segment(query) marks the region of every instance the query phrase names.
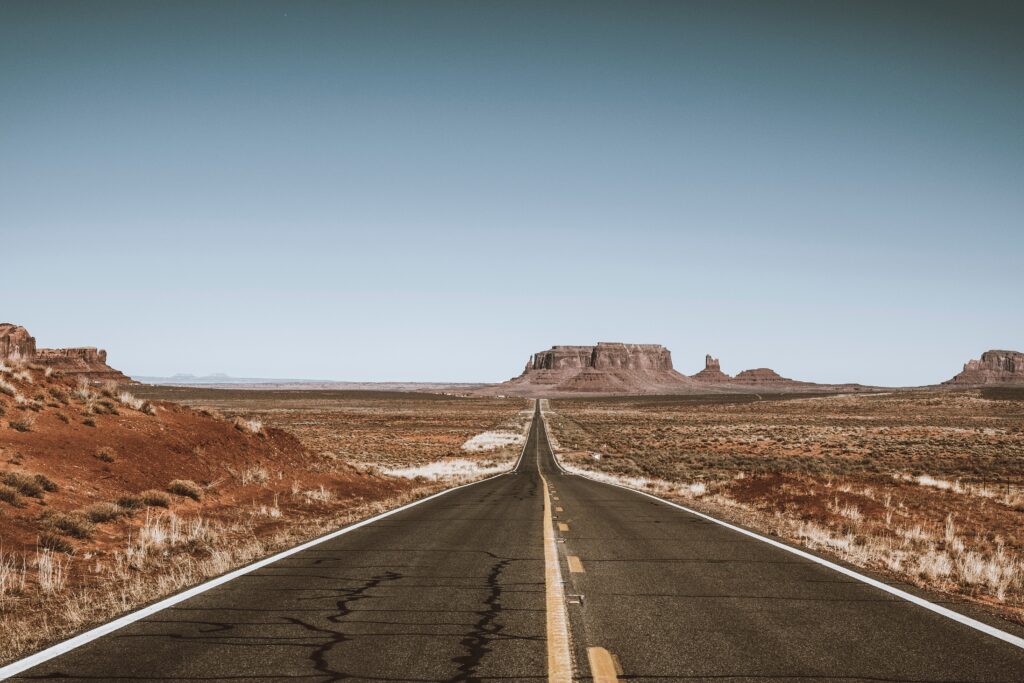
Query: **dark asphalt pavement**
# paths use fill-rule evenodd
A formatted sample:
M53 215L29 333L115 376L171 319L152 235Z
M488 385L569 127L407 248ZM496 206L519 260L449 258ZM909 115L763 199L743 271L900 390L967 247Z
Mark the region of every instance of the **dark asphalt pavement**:
M541 470L555 491L558 522L568 525L559 544L578 680L588 680L587 647L602 646L616 656L628 681L898 681L910 683L966 681L1024 681L1024 651L816 564L641 495L560 472L551 457L544 432L536 419L518 471L446 494L289 557L142 620L23 673L21 679L56 678L93 681L156 680L250 681L546 681L547 667ZM585 572L571 573L565 559L578 556Z

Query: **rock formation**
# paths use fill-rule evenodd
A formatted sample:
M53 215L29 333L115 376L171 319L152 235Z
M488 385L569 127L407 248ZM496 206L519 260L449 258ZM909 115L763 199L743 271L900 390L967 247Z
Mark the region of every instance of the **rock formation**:
M771 385L798 384L795 381L781 376L773 370L769 368L757 368L743 371L737 374L733 380L737 383L760 385Z
M36 348L35 338L31 336L25 328L8 323L0 324L0 360L7 359L35 363L51 367L65 375L82 377L94 382L114 381L120 383L135 383L129 377L107 365L107 354L105 350L89 347L60 348L54 349Z
M500 393L528 395L548 395L562 393L608 393L631 394L668 393L685 391L694 385L691 379L673 370L670 351L659 344L630 344L601 342L594 346L554 346L550 349L533 354L520 376L495 387Z
M708 354L705 361L705 368L701 371L691 376L691 379L704 383L709 383L713 384L730 382L733 378L721 371L719 360Z
M980 358L968 361L961 372L942 384L949 385L1020 384L1024 384L1024 353L1015 351L1001 350L990 350L983 353Z
M0 360L10 359L15 360L33 358L36 353L36 345L35 338L31 336L25 328L9 323L0 323Z
M732 377L721 371L719 360L708 354L705 359L705 369L690 377L691 379L704 384L720 385L725 384L737 389L757 387L784 389L797 389L817 386L812 383L798 381L782 377L771 368L758 368L745 370Z
M100 382L113 381L119 383L136 383L127 376L107 364L107 351L93 347L73 347L56 349L39 349L35 358L35 362L52 367L66 375L83 377L93 382Z

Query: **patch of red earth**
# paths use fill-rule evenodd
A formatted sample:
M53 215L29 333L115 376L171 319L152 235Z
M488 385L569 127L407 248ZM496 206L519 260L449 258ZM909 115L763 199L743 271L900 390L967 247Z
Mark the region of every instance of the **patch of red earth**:
M865 528L872 528L876 532L896 533L897 529L909 529L917 525L941 540L947 517L952 518L958 536L980 539L1020 551L1024 549L1024 513L989 498L938 490L909 483L882 479L864 480L844 491L810 478L784 474L772 474L734 480L720 491L738 502L766 512L780 512L803 520L832 525L845 525L848 520L835 512L836 507L853 506L862 514ZM891 510L891 523L886 523L886 512ZM862 494L865 487L871 490L871 496ZM889 507L884 503L888 497Z
M86 404L74 396L71 381L44 377L42 372L33 372L33 382L14 382L23 397L39 396L50 404L36 403L37 411L17 405L12 396L0 395L0 474L43 475L57 485L57 491L43 493L41 498L20 495L17 506L0 501L0 545L5 553L34 553L42 532L49 530L43 518L48 511L72 512L151 489L165 491L173 479L192 480L204 488L201 500L171 495L171 509L181 517L200 516L209 521L239 521L241 509L276 505L284 514L282 518L251 516L251 533L261 537L286 524L282 519L315 516L323 504L306 499L301 491L325 489L332 497L331 507L370 500L383 500L415 488L414 482L371 476L344 465L313 456L291 434L271 427L255 434L239 429L232 423L170 402L155 402L153 416L118 404L118 414L85 414ZM97 524L89 539L64 538L74 549L68 581L73 585L83 580L88 559L124 549L129 535L135 538L148 513L140 509L134 516ZM28 415L35 419L28 432L16 431L8 423ZM265 472L266 482L241 484L242 473L255 471ZM50 399L49 389L65 392L69 406ZM112 463L96 457L102 451L113 457ZM149 515L162 514L162 508L148 508ZM95 426L86 426L85 418L94 421Z

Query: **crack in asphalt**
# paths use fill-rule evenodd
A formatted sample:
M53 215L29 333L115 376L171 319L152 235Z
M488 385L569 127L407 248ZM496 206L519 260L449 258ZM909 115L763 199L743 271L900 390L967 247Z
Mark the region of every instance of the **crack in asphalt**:
M484 657L491 652L490 644L499 633L504 629L504 625L499 622L498 618L502 610L501 600L502 588L500 582L501 574L512 561L505 559L494 564L487 577L486 583L490 592L484 602L486 609L477 612L479 618L470 634L459 643L469 651L464 656L453 658L452 662L458 665L458 673L447 680L451 683L461 682L474 683L481 680L475 675Z
M341 630L320 627L296 618L287 618L286 620L309 631L328 636L327 640L313 650L308 657L315 669L329 676L331 681L343 680L352 677L344 672L332 669L327 660L329 654L334 648L351 640L350 636ZM345 618L353 612L352 604L369 597L368 592L386 582L401 580L403 575L397 572L390 571L374 576L358 587L341 591L346 597L336 602L337 612L326 619L333 624L341 624Z

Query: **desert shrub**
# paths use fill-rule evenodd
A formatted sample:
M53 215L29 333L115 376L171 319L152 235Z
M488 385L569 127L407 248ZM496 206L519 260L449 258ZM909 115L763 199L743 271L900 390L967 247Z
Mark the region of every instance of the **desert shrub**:
M9 504L15 507L21 507L21 503L19 499L19 495L16 489L5 484L0 484L0 500Z
M64 405L68 405L69 399L66 392L60 387L51 387L47 390L51 397L52 397L59 402Z
M116 383L111 381L108 381L103 384L100 389L100 395L107 398L115 398L117 395L117 391L118 387Z
M143 400L136 397L127 391L123 391L118 394L117 399L123 405L135 410L140 411L142 410L146 402Z
M38 547L67 554L73 553L74 547L71 543L61 536L52 532L44 531L39 534L38 543Z
M10 420L8 423L10 428L20 432L27 432L31 431L31 428L34 423L34 416L29 415L25 415L19 418Z
M83 512L85 516L90 522L97 523L101 523L115 520L126 515L130 514L130 511L114 503L103 502L94 504L86 508Z
M89 539L94 528L94 524L81 513L71 513L49 512L44 515L42 520L44 525L51 529L56 530L65 535L80 539Z
M88 381L84 378L80 378L73 394L82 401L87 402L93 399L95 395Z
M197 501L201 499L202 495L202 489L195 482L188 480L174 480L168 485L168 492L181 496L191 498Z
M41 482L37 480L35 476L18 472L5 472L2 478L3 483L16 490L19 494L30 497L42 498L45 489Z
M108 399L101 399L95 403L92 409L95 414L104 414L119 415L119 412L115 403Z
M237 416L234 420L234 427L240 431L256 434L262 433L263 429L263 424L261 420L257 419L245 419Z
M109 451L111 450L105 448L101 448L96 452L95 457L100 460L107 463L113 463L115 459L114 455Z
M56 416L60 421L66 424L70 424L70 420L68 416L62 413L57 413Z
M148 401L144 401L142 406L140 409L144 414L152 416L156 416L156 408L153 404Z
M91 427L96 427L96 422L93 418L89 417L88 417L83 420L83 424L86 426Z
M15 387L7 381L0 379L0 393L13 397L17 395L17 391Z
M57 484L44 475L40 474L33 475L33 478L38 485L42 487L45 492L55 492L59 488Z
M267 482L269 479L269 474L265 467L261 466L251 466L242 471L240 476L240 480L243 485L254 483L262 484Z
M120 497L117 499L116 504L120 507L126 510L134 510L142 508L146 505L141 496L128 494Z
M151 489L142 492L140 495L142 502L148 506L169 508L171 500L170 496L166 493L162 491Z
M6 408L4 404L0 404L0 417L1 417L5 416L6 412Z

